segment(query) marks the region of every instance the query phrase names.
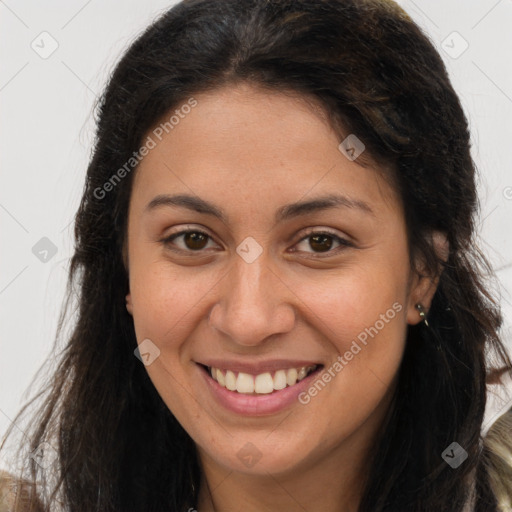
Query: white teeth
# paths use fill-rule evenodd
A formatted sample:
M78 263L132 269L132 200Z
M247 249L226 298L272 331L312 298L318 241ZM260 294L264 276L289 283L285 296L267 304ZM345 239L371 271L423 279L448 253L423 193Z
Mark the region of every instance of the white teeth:
M210 373L213 379L217 381L221 386L226 388L231 391L246 394L269 394L276 390L281 390L288 386L292 386L306 377L309 373L317 368L317 365L307 367L284 369L276 371L273 376L269 371L255 376L239 371L238 376L231 370L224 371L217 368L210 368Z
M225 386L228 390L233 391L237 390L236 389L236 377L234 373L231 371L229 369L226 373L225 380Z
M236 390L240 393L254 393L254 380L253 376L242 372L239 372L236 382Z
M286 376L287 385L290 386L294 385L297 381L297 377L298 373L296 369L294 368L292 368L288 370Z
M270 373L264 373L256 376L255 380L254 389L256 393L261 394L266 394L271 393L274 389L274 382Z
M216 375L217 379L216 379L221 386L225 386L225 378L221 370L217 369L216 371Z
M280 390L285 388L287 384L286 375L286 374L285 370L280 370L275 373L273 386L275 390Z

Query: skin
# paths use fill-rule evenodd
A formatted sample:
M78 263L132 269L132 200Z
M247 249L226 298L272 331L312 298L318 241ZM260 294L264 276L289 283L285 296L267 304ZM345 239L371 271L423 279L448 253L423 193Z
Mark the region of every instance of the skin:
M369 467L372 446L389 406L406 341L407 326L422 321L414 305L421 303L427 312L437 284L436 278L420 278L410 270L404 215L400 201L388 181L374 169L350 161L337 149L341 140L315 105L298 96L261 90L246 84L194 96L199 104L143 158L134 177L125 250L130 286L126 308L132 314L138 343L149 337L161 353L146 369L163 400L196 443L203 473L198 511L356 511ZM296 358L321 362L327 368L350 348L352 341L398 301L402 308L307 406L297 402L283 411L262 417L245 417L222 409L205 390L196 362L211 356L252 360ZM314 212L274 224L274 213L286 204L335 192L369 204L373 213L343 206ZM187 193L211 202L226 213L226 221L180 207L163 206L147 212L143 210L156 195ZM345 247L332 238L330 252L321 252L326 243L313 245L310 232L328 229L353 244ZM235 250L250 235L264 250L256 260L248 264ZM161 239L189 228L209 234L201 246L180 237L166 244ZM236 455L250 441L262 456L250 469Z

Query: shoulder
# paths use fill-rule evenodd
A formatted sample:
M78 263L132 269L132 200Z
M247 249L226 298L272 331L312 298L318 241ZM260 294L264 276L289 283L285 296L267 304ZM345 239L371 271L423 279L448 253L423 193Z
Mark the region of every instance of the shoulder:
M39 512L43 510L42 506L35 496L34 485L27 481L18 478L7 472L0 470L0 512Z
M500 511L508 512L512 511L512 407L505 412L492 425L484 439L484 444L487 461L487 469L491 486L496 496L499 505L498 507Z

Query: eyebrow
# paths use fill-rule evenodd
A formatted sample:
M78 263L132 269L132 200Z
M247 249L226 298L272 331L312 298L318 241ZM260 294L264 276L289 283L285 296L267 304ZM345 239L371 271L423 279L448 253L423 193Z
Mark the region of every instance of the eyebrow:
M333 194L323 196L307 201L292 203L284 206L277 211L275 217L275 223L279 222L317 211L335 208L345 207L352 209L358 209L368 214L375 215L370 206L364 201L353 199L343 195Z
M275 223L277 223L311 213L328 209L344 207L354 209L358 209L365 213L375 216L374 212L368 204L363 201L352 199L346 196L337 194L331 194L306 201L302 201L288 204L278 209L275 215ZM200 213L210 215L220 220L224 223L227 223L227 216L222 209L207 201L196 196L186 194L168 195L162 194L153 198L146 206L144 211L149 212L162 207L179 207Z

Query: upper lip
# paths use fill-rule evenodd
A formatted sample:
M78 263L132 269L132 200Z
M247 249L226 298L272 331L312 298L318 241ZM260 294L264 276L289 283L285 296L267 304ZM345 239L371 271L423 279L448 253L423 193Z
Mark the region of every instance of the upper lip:
M308 367L316 365L321 365L321 363L309 360L293 360L289 359L261 361L259 362L252 362L218 359L210 359L196 362L207 367L212 367L223 370L229 370L235 372L241 372L256 375L267 372L271 372L284 369Z

